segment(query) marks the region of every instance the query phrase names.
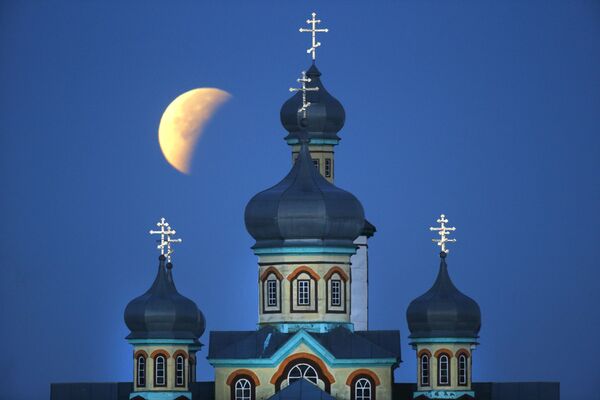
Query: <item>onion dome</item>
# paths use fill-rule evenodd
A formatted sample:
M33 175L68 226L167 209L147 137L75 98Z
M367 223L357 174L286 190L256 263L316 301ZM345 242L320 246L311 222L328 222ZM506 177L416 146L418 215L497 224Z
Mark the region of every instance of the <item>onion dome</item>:
M440 252L441 259L439 272L435 283L426 293L412 301L407 310L407 321L412 338L477 338L481 324L481 314L479 306L474 300L460 292L453 284L448 273L447 265L445 260L446 252Z
M322 246L356 248L353 242L361 233L365 224L364 212L360 201L352 194L337 187L325 179L314 166L309 152L306 133L301 132L301 147L298 158L288 175L276 185L254 196L247 205L245 211L245 222L247 230L256 241L255 248Z
M131 332L126 339L190 339L196 341L205 331L205 318L194 302L178 293L173 280L171 263L165 264L165 258L162 254L159 258L158 272L153 284L146 293L134 299L127 305L124 315L125 323Z
M340 102L331 95L324 87L320 79L321 74L314 63L313 63L306 73L306 77L310 79L309 88L319 87L318 91L306 91L306 99L310 104L309 112L305 115L297 111L303 107L302 91L298 92L284 103L281 109L280 114L281 121L284 127L290 134L284 139L291 143L299 139L299 132L306 131L310 140L315 139L327 139L337 141L341 140L337 135L344 125L345 119L345 112L343 107Z

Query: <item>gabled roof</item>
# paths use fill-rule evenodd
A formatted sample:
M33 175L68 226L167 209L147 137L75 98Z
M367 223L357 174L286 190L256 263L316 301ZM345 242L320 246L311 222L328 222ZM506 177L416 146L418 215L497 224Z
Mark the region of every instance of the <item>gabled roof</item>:
M317 386L310 382L304 379L300 379L271 396L268 400L336 400L331 395L322 390Z
M214 331L210 333L208 360L229 359L244 360L257 359L270 359L287 344L295 340L309 342L317 347L322 348L336 360L353 359L395 359L399 362L401 356L399 331L351 331L343 326L324 333L307 332L303 330L291 333L283 333L272 327L265 327L259 330L238 332L222 331Z

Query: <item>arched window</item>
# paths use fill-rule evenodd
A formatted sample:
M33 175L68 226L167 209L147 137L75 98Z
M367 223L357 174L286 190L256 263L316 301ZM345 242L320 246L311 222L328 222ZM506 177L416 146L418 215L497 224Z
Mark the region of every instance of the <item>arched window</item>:
M429 378L430 374L429 373L429 355L427 354L423 354L420 359L420 378L421 386L429 386L430 383Z
M305 379L317 385L319 377L315 369L308 364L302 363L296 365L289 370L287 381L288 379L288 385L300 379Z
M461 385L467 385L468 380L467 373L467 356L464 354L460 354L458 358L458 384Z
M160 354L154 357L154 368L155 386L166 386L167 377L166 364L166 357Z
M235 382L234 391L234 398L231 400L252 400L252 386L251 381L245 378L240 378Z
M287 279L290 283L290 312L293 313L300 312L298 313L318 312L318 305L319 301L318 296L318 283L320 276L313 270L305 266L300 266L287 276Z
M281 313L281 281L283 277L277 269L273 267L270 267L262 273L260 279L262 287L261 293L262 301L262 313Z
M440 354L438 357L438 385L445 386L450 384L450 379L449 356L446 354Z
M370 380L366 378L359 378L354 385L354 400L370 400L374 399L373 394L372 384Z
M178 355L176 358L176 378L175 385L179 387L181 387L185 386L185 361L183 355Z
M136 382L138 387L145 387L146 385L146 359L144 355L139 355L136 360L136 370L137 382Z

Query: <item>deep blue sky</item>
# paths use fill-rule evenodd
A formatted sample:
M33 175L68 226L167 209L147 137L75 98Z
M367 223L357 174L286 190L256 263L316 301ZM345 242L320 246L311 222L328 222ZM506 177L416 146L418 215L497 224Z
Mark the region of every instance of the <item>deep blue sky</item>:
M456 286L479 302L484 316L480 344L473 361L475 381L560 380L563 400L597 396L600 314L598 246L600 219L600 7L599 1L423 1L376 2L179 2L3 1L0 5L0 178L2 182L0 244L3 256L0 293L3 399L48 399L50 382L131 380L132 364L122 313L127 302L147 289L154 278L157 254L147 231L164 214L184 239L174 258L178 290L195 300L206 316L209 330L252 330L257 320L256 258L242 220L245 204L253 194L277 182L290 168L290 154L278 113L300 71L309 66L308 35L296 32L314 8L330 28L317 57L325 85L346 107L347 119L336 154L336 184L357 194L378 231L370 246L370 313L372 329L401 329L404 362L396 373L397 381L415 380L414 353L408 345L405 312L408 303L431 286L439 264L428 228L442 211L448 215L459 239L447 261ZM202 86L219 87L234 95L212 121L199 144L190 177L178 173L163 160L157 141L157 126L164 109L179 93ZM204 361L199 368L200 379L212 379L212 368Z

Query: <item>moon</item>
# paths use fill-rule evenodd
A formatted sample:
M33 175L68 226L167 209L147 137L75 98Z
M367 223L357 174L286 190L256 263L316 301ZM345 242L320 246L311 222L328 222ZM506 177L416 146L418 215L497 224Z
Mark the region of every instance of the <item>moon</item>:
M160 148L166 160L176 169L185 174L190 174L190 165L194 149L206 125L219 107L232 96L227 92L216 88L197 88L186 92L180 95L171 102L165 110L160 121L158 133Z

